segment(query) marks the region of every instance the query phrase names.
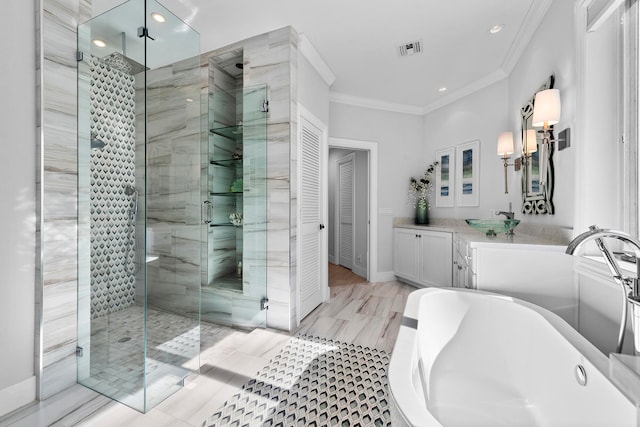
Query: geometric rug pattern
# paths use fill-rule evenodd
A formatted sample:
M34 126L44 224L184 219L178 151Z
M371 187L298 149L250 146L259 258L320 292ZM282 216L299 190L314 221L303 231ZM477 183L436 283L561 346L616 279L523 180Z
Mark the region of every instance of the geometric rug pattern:
M227 426L377 426L390 426L390 416L387 374L390 355L385 351L311 336L300 335L290 339L288 345L283 349L252 379L236 394L203 423L200 427Z

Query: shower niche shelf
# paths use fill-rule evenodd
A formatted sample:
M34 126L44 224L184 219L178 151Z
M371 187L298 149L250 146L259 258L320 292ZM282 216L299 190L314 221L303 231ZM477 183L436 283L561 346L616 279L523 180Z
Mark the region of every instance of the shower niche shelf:
M242 139L243 135L243 124L238 124L240 125L215 127L210 129L210 133L221 136L230 139L238 140L236 139Z
M219 76L219 83L213 85L216 89L209 97L209 121L208 196L211 207L211 221L208 227L208 263L207 282L203 283L202 294L203 302L202 319L234 326L244 327L266 326L266 314L260 311L260 300L266 296L266 169L267 113L260 109L266 97L266 86L236 88L221 90L224 82L230 82L228 73L213 67L213 81ZM241 225L234 225L231 221L232 214L242 215Z

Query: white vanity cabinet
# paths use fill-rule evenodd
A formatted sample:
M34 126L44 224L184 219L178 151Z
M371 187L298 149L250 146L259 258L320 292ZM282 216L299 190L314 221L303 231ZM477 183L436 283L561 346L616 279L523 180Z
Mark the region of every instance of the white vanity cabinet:
M421 286L452 287L453 232L428 230L423 228L395 227L394 232L394 273L399 279Z
M454 249L453 272L453 286L459 288L473 289L476 288L476 278L474 262L475 259L474 254L476 250L469 245L456 233L454 236Z

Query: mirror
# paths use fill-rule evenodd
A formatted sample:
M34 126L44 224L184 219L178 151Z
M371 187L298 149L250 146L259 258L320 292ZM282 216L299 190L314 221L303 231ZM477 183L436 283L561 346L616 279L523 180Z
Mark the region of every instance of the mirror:
M554 210L552 200L554 180L553 155L553 144L549 144L549 148L547 151L547 173L546 182L540 186L540 176L539 159L540 147L542 136L540 132L532 126L532 121L535 93L521 109L522 125L522 139L524 147L527 130L535 129L537 150L529 155L523 155L522 160L522 194L523 200L522 209L522 213L531 214L553 214ZM538 89L536 92L553 88L554 80L554 76L550 76ZM549 132L553 139L553 126L550 126Z

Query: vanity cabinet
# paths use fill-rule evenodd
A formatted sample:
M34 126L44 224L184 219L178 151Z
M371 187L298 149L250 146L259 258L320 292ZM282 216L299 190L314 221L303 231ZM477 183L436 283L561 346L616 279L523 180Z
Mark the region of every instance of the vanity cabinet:
M453 232L436 231L414 228L407 228L395 227L394 232L394 273L399 279L421 286L452 287Z
M453 276L453 287L469 289L473 289L476 288L476 276L474 264L475 259L474 254L476 250L469 245L457 234L454 235L454 245Z

